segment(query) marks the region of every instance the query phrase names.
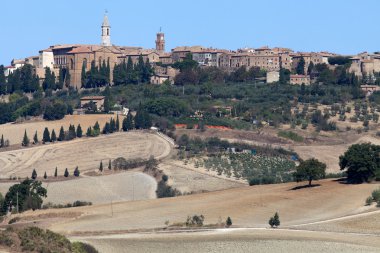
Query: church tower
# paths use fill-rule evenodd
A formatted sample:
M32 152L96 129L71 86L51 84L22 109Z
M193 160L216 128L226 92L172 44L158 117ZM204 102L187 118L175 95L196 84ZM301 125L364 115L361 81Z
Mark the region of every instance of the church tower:
M165 50L165 41L164 34L165 33L161 32L161 28L159 33L157 33L157 38L155 42L156 42L156 50L159 52L164 52Z
M110 27L111 29L109 22L107 14L107 11L104 16L103 22L101 27L102 29L102 40L101 45L104 46L111 46Z

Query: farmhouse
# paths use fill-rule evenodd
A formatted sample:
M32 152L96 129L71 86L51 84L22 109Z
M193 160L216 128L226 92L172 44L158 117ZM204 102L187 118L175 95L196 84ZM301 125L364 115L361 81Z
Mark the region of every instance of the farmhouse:
M104 103L105 97L103 96L85 96L87 97L82 97L80 100L81 104L81 108L83 108L90 104L91 102L94 103L98 111L100 111L104 109Z
M290 84L301 85L301 84L310 85L311 81L310 83L310 76L306 75L290 75Z

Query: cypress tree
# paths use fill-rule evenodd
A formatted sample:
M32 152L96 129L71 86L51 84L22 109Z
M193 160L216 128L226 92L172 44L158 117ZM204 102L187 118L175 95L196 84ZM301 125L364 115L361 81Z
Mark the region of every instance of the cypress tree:
M43 133L43 143L49 142L51 141L50 137L50 133L47 127L46 127Z
M69 128L68 139L71 140L76 138L76 135L75 126L70 124Z
M103 129L103 134L109 134L111 131L110 123L108 122L107 121Z
M74 175L75 177L79 177L80 176L80 172L78 166L77 166L74 171Z
M226 221L226 226L229 227L232 225L232 221L230 217L228 217Z
M133 129L134 128L133 121L133 115L132 117L131 113L128 113L127 117L123 119L122 126L123 131L128 131Z
M57 140L56 134L54 129L53 128L51 135L51 142L56 142Z
M33 169L32 175L31 177L34 181L37 177L37 173L35 169Z
M36 130L33 140L33 144L38 144L39 141L38 140L37 132Z
M58 174L57 167L55 168L54 177L58 177Z
M5 146L4 139L3 135L2 134L0 144L0 148L3 148Z
M112 118L111 117L110 124L110 133L111 133L115 132L116 128L115 120Z
M99 171L102 172L103 170L103 165L102 161L100 162Z
M300 75L304 75L305 73L305 61L303 57L301 57L296 68L296 73Z
M81 138L83 133L82 134L82 129L80 124L78 124L76 132L78 138Z
M64 141L65 139L65 134L63 126L61 126L59 134L58 141Z
M22 144L22 146L28 146L29 144L29 139L27 135L26 130L25 130L23 139Z
M108 168L110 171L112 169L111 160L110 158Z
M91 137L92 128L90 127L88 127L87 130L86 135L87 137Z
M117 114L117 118L115 124L115 130L118 131L120 130L120 124L119 117Z
M46 170L44 174L44 179L47 179L47 175Z
M64 177L69 177L69 173L67 168L66 168L64 173Z

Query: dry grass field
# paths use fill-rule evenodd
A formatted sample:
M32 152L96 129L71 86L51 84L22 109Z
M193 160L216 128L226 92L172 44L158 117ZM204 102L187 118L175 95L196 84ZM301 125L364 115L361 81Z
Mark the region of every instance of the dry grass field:
M123 157L127 159L137 158L148 159L151 154L159 159L168 156L171 149L170 144L157 135L139 132L130 132L126 133L115 133L111 135L104 135L94 138L84 138L62 143L48 144L35 147L4 152L0 152L0 178L9 178L10 176L23 177L31 176L32 170L35 169L41 178L46 170L48 176L52 176L57 166L59 175L63 175L65 168L67 167L71 175L77 165L81 172L98 169L101 160L103 160L106 166L109 159L114 159L118 157Z
M25 130L26 130L29 138L32 142L35 132L37 131L39 139L41 142L45 127L49 127L48 128L50 132L54 129L58 137L61 126L63 126L66 132L68 129L70 124L74 124L76 128L80 123L84 134L89 126L92 126L98 121L102 129L104 125L112 117L116 118L116 115L106 114L92 114L87 115L66 115L63 119L55 121L48 121L42 120L36 121L32 121L20 123L9 123L0 125L0 137L3 133L5 139L7 139L10 141L10 145L20 144L21 145ZM121 121L123 116L119 115Z
M114 214L113 218L109 218L109 204L80 208L75 208L76 212L83 213L79 218L49 223L48 227L56 231L67 233L75 232L122 231L133 229L165 227L164 222L169 220L170 224L186 221L187 215L202 214L206 217L205 224L216 224L220 218L224 219L230 215L235 225L241 227L267 227L267 221L274 212L279 211L282 226L290 226L326 220L364 212L372 209L364 206L365 198L379 186L375 184L347 185L331 180L324 180L319 182L321 186L308 189L294 190L290 189L301 184L293 183L236 188L227 190L171 198L117 203L113 204ZM25 212L22 216L46 215L53 213L57 216L61 216L68 212L73 212L73 210L43 210L34 212Z
M312 253L321 252L335 253L337 252L354 253L359 252L372 253L379 252L379 242L371 236L316 232L302 231L250 229L223 229L221 230L191 233L172 233L150 234L129 234L102 236L86 237L74 237L70 240L79 240L87 242L94 246L101 252L112 252L116 253L129 252L155 252L159 253L172 252L209 252L213 253L226 252L235 252L239 253L252 252L268 252L272 253L295 252L308 252Z
M73 180L49 183L50 184L45 183L42 185L48 189L48 197L44 200L44 204L50 202L54 204L63 204L72 203L78 200L90 202L94 204L103 204L113 202L152 199L156 198L156 192L157 184L154 178L141 172L124 172L105 176L85 177ZM0 183L0 192L5 195L12 183Z

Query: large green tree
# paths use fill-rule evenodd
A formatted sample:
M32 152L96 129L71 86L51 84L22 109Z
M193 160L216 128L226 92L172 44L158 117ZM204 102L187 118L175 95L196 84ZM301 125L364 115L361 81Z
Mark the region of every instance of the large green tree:
M341 170L345 170L347 174L347 181L351 183L356 183L369 182L375 179L380 180L380 146L369 143L364 143L362 144L355 144L349 147L349 148L343 155L339 157L340 161L339 163Z
M309 188L311 186L312 182L312 180L317 180L322 179L325 177L326 171L326 164L325 164L321 162L316 159L312 158L304 161L301 161L294 175L295 178L297 182L305 180L309 180L308 181Z
M296 73L300 75L304 75L305 73L305 61L303 57L301 57L296 68Z
M42 197L43 198L47 198L47 190L43 187L41 182L29 179L25 179L22 183L11 186L5 196L1 210L2 215L7 213L7 212L12 210L17 207L18 202L18 209L20 212L25 211L31 209L35 210L36 209L40 209L43 201Z

